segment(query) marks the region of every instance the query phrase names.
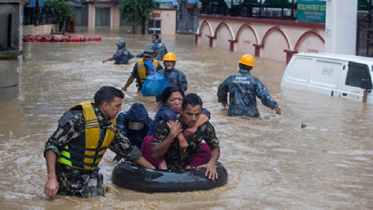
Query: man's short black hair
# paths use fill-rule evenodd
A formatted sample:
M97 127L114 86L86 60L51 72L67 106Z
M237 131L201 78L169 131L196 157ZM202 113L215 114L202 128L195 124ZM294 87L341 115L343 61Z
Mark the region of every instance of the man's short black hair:
M94 97L94 101L97 106L99 106L104 103L109 103L113 101L115 97L118 97L122 99L124 98L124 93L118 89L114 87L110 86L103 86L95 93Z
M193 107L197 105L201 105L201 109L203 105L202 99L196 94L194 93L190 93L186 95L185 96L182 101L182 109L185 110L187 105L189 104L190 105Z
M159 39L159 35L157 34L155 34L151 35L153 36L157 39Z

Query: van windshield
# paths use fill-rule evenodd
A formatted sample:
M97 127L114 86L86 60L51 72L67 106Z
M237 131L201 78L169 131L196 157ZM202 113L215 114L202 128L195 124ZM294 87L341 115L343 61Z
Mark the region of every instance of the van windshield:
M349 62L348 66L348 70L345 84L347 85L356 87L360 87L362 79L367 80L371 82L370 72L369 71L369 67L365 64L357 63L353 62Z

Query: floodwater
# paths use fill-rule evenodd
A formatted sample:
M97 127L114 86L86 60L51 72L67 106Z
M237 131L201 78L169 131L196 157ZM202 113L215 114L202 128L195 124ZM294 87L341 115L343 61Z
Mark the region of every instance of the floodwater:
M373 209L373 105L301 91L281 88L280 83L285 67L285 63L257 57L253 72L268 88L272 96L278 103L282 110L282 115L278 116L258 101L258 107L261 113L261 119L251 119L239 117L226 117L226 110L217 101L216 93L218 85L229 75L236 72L241 54L194 44L194 35L161 36L170 51L177 55L178 61L176 67L184 72L189 82L188 92L194 92L200 95L204 101L204 106L212 112L212 121L221 144L221 155L219 160L226 166L229 176L227 185L213 190L182 193L161 193L149 194L136 192L119 187L112 183L110 176L115 163L111 161L115 154L110 151L106 153L100 165L108 191L105 197L97 197L86 199L58 196L52 200L44 196L43 189L47 178L45 162L43 155L44 144L57 127L57 121L66 109L78 102L91 100L95 92L103 85L111 85L121 89L129 76L136 59L131 60L131 64L116 66L111 62L103 64L102 60L112 56L116 49L115 42L124 38L131 53L139 53L151 43L151 35L131 35L118 31L104 31L92 33L81 31L82 35L102 35L102 42L66 43L24 43L24 59L20 77L20 93L18 98L8 102L0 102L0 184L0 209L188 209L355 209ZM154 97L140 97L133 82L125 94L122 109L126 110L135 102L143 102L153 118L157 108ZM301 122L307 124L305 128L300 127Z

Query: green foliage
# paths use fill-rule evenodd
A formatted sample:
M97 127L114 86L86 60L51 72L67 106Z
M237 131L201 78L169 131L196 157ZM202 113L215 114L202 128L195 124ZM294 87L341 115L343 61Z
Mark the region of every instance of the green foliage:
M157 4L151 0L121 0L120 3L120 7L121 17L130 21L134 23L135 24L141 24L145 21L149 20L150 18L150 14L153 10L158 8Z
M70 18L73 14L73 11L72 6L66 3L62 0L48 0L45 2L45 6L48 14L50 14L56 21L60 23L64 22Z
M358 0L358 6L369 6L369 0ZM373 2L372 3L373 5Z

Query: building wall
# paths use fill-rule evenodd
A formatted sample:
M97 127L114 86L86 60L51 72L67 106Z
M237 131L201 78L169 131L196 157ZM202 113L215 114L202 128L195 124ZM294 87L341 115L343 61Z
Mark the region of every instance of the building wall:
M290 60L292 54L299 52L324 52L325 38L325 24L315 23L301 23L293 21L273 20L269 20L249 18L223 17L199 15L199 27L196 36L196 44L207 44L213 47L217 47L232 51L252 54L258 57L264 57L287 62Z
M116 29L120 27L120 8L117 7L117 5L113 5L111 14L112 18L112 28L115 28Z
M55 33L57 30L57 25L55 24L41 24L36 26L34 25L23 25L23 34L26 35L33 35L31 36L40 35L47 35L51 34L51 30L52 28Z
M94 4L88 4L88 29L91 30L95 28L95 21L94 16L95 18L95 8Z
M161 14L162 24L161 26L162 34L175 34L176 32L176 9L165 9L163 10L159 10Z
M23 33L22 22L23 18L22 17L24 5L27 2L24 0L2 0L0 3L0 42L2 42L0 50L0 101L8 101L13 99L18 96L19 88L19 71L18 67L22 65L22 37Z
M95 28L95 12L97 7L110 7L111 9L111 13L110 11L111 16L110 27L113 29L118 29L120 26L120 10L117 6L117 3L95 2L88 4L88 30L91 30ZM159 9L161 10L156 10L152 12L153 16L152 18L157 19L161 19L162 23L161 28L162 34L175 34L176 32L176 9ZM136 29L135 33L141 33L141 27Z
M88 4L87 15L88 22L87 27L88 25L88 30L94 30L96 26L95 19L96 21L96 8L101 7L106 8L110 8L110 29L119 29L120 25L120 9L116 6L119 5L115 2L93 2ZM161 28L162 34L176 34L176 23L177 9L159 9L161 10L156 10L152 12L153 17L152 18L156 19L160 19L162 23ZM42 24L37 26L31 25L27 25L23 26L24 34L29 35L27 34L34 35L45 35L50 34L52 28L56 32L56 24ZM141 33L141 27L137 27L134 33ZM132 28L128 30L132 30Z
M16 4L11 2L7 3L3 2L5 3L0 2L0 42L4 41L6 46L8 46L9 44L10 49L15 50L19 50L21 48L20 43L19 36L20 32L19 31L20 23L22 23L22 20L20 18L21 14L20 3ZM8 37L8 35L9 34L12 36Z
M92 30L96 27L95 24L95 16L96 16L95 12L97 7L109 7L110 9L110 27L113 29L118 29L120 25L120 10L117 6L117 3L97 2L93 2L88 4L88 30Z

